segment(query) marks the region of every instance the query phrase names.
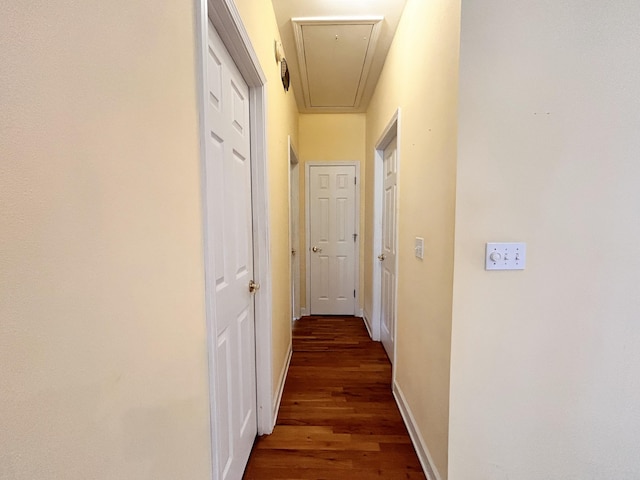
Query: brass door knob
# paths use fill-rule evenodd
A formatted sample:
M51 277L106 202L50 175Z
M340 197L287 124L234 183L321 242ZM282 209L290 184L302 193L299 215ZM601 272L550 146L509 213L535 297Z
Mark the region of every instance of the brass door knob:
M260 289L260 284L255 282L253 281L255 280L250 280L249 285L249 291L250 293L254 293L258 290Z
M313 246L311 250L315 253L322 252L322 248L315 246Z

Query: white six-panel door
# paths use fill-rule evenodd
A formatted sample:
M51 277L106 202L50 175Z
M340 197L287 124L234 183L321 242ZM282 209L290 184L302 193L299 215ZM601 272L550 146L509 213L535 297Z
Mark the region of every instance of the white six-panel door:
M210 21L208 33L206 80L208 94L206 112L207 138L205 167L206 213L206 233L208 252L208 269L214 276L208 283L207 295L212 297L208 303L213 309L209 316L213 319L213 374L215 378L215 468L219 479L235 480L241 478L257 433L254 316L253 294L249 290L249 284L253 279L253 255L249 113L249 93L248 88Z
M396 233L397 187L397 139L393 139L385 149L383 157L383 198L382 221L382 252L378 258L381 263L381 340L391 362L394 362L394 347L396 304L396 254L397 250Z
M354 165L336 166L311 165L309 169L309 235L310 255L309 260L310 304L310 314L344 314L353 315L355 307L355 257L357 236L356 221L356 188L355 181L356 169Z

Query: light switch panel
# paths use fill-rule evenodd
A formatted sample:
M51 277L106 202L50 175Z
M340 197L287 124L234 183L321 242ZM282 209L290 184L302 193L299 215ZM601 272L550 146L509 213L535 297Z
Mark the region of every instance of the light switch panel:
M526 263L526 243L521 242L511 243L500 242L498 243L487 243L485 254L485 270L524 270Z
M420 237L416 237L415 240L415 247L414 245L415 256L418 258L423 259L424 255L424 238Z

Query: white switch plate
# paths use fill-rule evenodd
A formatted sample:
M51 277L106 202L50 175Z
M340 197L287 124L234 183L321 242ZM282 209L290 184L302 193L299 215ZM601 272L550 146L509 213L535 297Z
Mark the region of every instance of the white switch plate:
M424 238L420 237L416 237L415 240L415 248L414 246L415 256L418 258L423 259L424 253Z
M526 243L521 242L517 243L487 243L485 255L485 270L524 270L526 263Z

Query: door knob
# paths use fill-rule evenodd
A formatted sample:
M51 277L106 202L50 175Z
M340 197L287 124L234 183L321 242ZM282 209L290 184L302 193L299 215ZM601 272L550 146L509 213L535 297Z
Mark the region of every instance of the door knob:
M384 253L381 254L377 256L379 257L377 257L380 261L384 261L386 257Z
M294 256L295 256L297 252L295 251L297 250L293 249L291 251L291 255Z
M315 246L313 246L311 250L315 253L322 252L322 248Z
M249 285L249 291L250 293L254 293L258 290L260 289L260 284L255 282L253 281L255 280L250 280Z

